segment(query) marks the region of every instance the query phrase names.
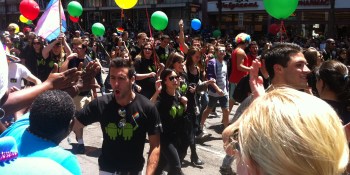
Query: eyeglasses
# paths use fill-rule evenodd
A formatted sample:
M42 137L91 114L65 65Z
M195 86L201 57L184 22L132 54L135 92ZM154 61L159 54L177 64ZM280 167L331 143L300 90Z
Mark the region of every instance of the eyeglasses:
M77 47L73 49L80 50L84 48L81 47Z
M218 50L219 52L224 53L226 51L224 50Z
M181 77L179 76L170 76L169 79L170 81L174 81L175 78L177 80Z
M146 48L142 49L145 50L152 51L152 48Z

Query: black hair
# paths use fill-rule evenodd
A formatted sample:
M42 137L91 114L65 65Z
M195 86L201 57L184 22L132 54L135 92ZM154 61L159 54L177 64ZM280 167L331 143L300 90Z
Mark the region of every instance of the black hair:
M175 72L175 70L167 68L164 70L163 70L160 76L161 81L162 79L161 85L162 83L162 92L166 92L166 84L165 86L166 77L167 77L173 72Z
M50 90L43 93L36 98L31 107L29 118L30 125L29 127L31 132L36 135L50 140L55 140L58 136L58 134L67 134L68 128L69 130L70 123L74 116L75 112L75 106L71 97L66 92L59 90ZM62 139L67 135L61 135Z
M333 60L329 60L322 63L322 65L316 71L316 77L318 80L322 79L324 83L329 89L330 90L335 93L338 101L343 102L349 109L350 105L350 82L348 73L348 69L345 64L342 63L338 61Z
M135 71L134 66L130 63L131 62L123 59L124 58L118 57L113 59L112 59L110 63L110 68L128 68L128 78L132 78L135 74Z
M266 69L271 79L273 79L275 74L273 67L276 64L280 65L284 67L287 67L287 65L290 60L290 56L293 54L301 53L302 52L302 48L298 45L293 43L276 43L269 51L268 50L264 56Z

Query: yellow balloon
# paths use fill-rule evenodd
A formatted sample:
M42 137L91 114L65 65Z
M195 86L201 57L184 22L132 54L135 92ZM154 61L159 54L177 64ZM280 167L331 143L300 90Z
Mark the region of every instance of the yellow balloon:
M22 15L21 14L19 18L22 23L27 23L29 20L25 17Z
M115 0L116 4L122 9L129 9L133 7L137 4L138 0Z
M18 25L14 23L10 23L9 26L10 27L11 26L15 28L15 33L18 33L20 29Z

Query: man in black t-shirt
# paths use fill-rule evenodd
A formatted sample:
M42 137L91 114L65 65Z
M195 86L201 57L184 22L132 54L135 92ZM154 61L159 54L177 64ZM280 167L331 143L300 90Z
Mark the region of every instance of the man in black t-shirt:
M167 59L170 54L169 44L170 42L170 37L167 35L162 35L161 39L161 43L156 48L156 52L161 63L166 64Z
M127 61L120 58L116 58L110 62L110 81L113 89L113 93L108 95L102 96L94 100L80 111L76 113L76 118L74 128L75 131L95 122L100 122L101 128L103 135L102 153L99 160L100 173L132 174L141 175L144 163L143 152L147 133L150 146L148 161L146 171L147 175L153 174L158 163L160 148L160 135L161 127L159 115L155 106L145 97L132 91L132 86L135 81L134 70Z

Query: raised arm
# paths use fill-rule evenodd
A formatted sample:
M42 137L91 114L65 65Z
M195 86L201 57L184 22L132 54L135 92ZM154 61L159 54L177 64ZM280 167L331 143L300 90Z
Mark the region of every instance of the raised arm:
M185 55L186 54L187 54L189 48L185 42L184 30L184 26L182 18L179 22L179 42L182 53L183 51Z

